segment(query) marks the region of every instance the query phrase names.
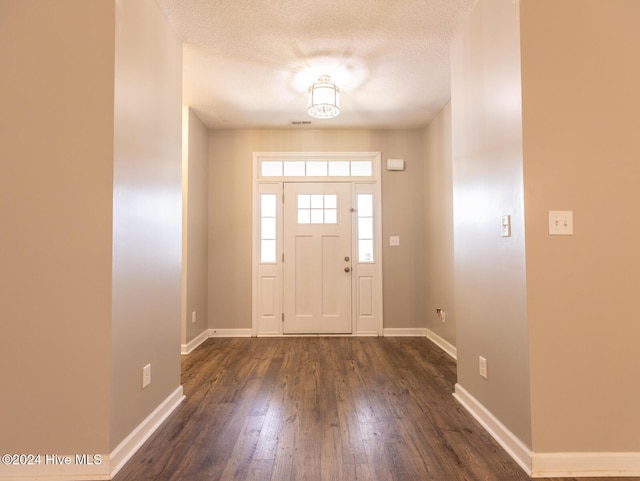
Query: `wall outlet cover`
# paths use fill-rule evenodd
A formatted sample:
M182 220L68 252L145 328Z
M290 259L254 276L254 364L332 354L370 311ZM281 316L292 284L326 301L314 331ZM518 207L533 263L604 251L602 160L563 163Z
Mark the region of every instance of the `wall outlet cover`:
M488 379L488 370L487 361L485 357L480 356L479 359L479 375L485 379Z
M142 387L145 388L151 383L151 364L147 364L147 365L143 367L143 382Z

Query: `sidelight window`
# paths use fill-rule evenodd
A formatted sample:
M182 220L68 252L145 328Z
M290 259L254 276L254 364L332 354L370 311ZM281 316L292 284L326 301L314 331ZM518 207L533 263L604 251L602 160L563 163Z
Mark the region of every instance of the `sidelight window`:
M276 243L277 221L276 217L277 207L277 195L268 193L270 194L261 194L261 220L260 249L261 247L260 258L262 263L276 263Z
M362 263L369 263L374 262L374 227L373 194L357 194L357 220L358 242L358 261Z

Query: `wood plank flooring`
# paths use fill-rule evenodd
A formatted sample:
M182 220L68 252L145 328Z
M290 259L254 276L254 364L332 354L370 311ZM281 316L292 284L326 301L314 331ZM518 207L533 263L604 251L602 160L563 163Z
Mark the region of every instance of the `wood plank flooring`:
M529 479L520 468L452 397L456 376L455 363L425 338L329 338L254 338L210 339L182 360L182 381L187 398L116 476L113 481L170 480L193 481L481 481L523 481ZM607 478L589 478L589 481L603 481Z

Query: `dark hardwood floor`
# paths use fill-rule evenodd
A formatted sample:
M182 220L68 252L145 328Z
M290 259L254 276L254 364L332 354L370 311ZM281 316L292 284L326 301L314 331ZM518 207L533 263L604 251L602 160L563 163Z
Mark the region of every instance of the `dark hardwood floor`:
M452 395L456 378L456 363L425 338L333 338L258 338L210 339L188 356L183 356L182 381L187 398L150 439L122 469L113 481L167 480L206 481L465 481L480 480L511 481L530 480L521 469L455 400ZM591 481L603 481L610 478L587 478Z

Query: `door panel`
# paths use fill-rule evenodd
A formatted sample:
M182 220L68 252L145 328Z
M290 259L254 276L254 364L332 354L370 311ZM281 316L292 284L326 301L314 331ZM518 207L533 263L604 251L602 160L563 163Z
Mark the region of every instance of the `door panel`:
M322 279L321 291L322 307L321 312L323 316L336 316L340 315L341 303L341 294L340 289L345 287L335 282L335 276L336 272L340 277L347 277L339 272L341 265L335 260L340 258L340 237L336 236L323 236L321 239L322 244L320 257L322 266L322 270L321 281Z
M284 333L352 333L351 310L351 184L331 183L286 183L284 189Z
M297 236L294 238L295 248L290 260L295 269L294 285L292 289L295 296L295 315L305 317L311 317L314 309L314 293L318 287L315 282L315 272L317 272L317 265L318 258L315 252L316 239L311 236ZM297 282L297 280L304 280L311 279L311 281L305 282Z

